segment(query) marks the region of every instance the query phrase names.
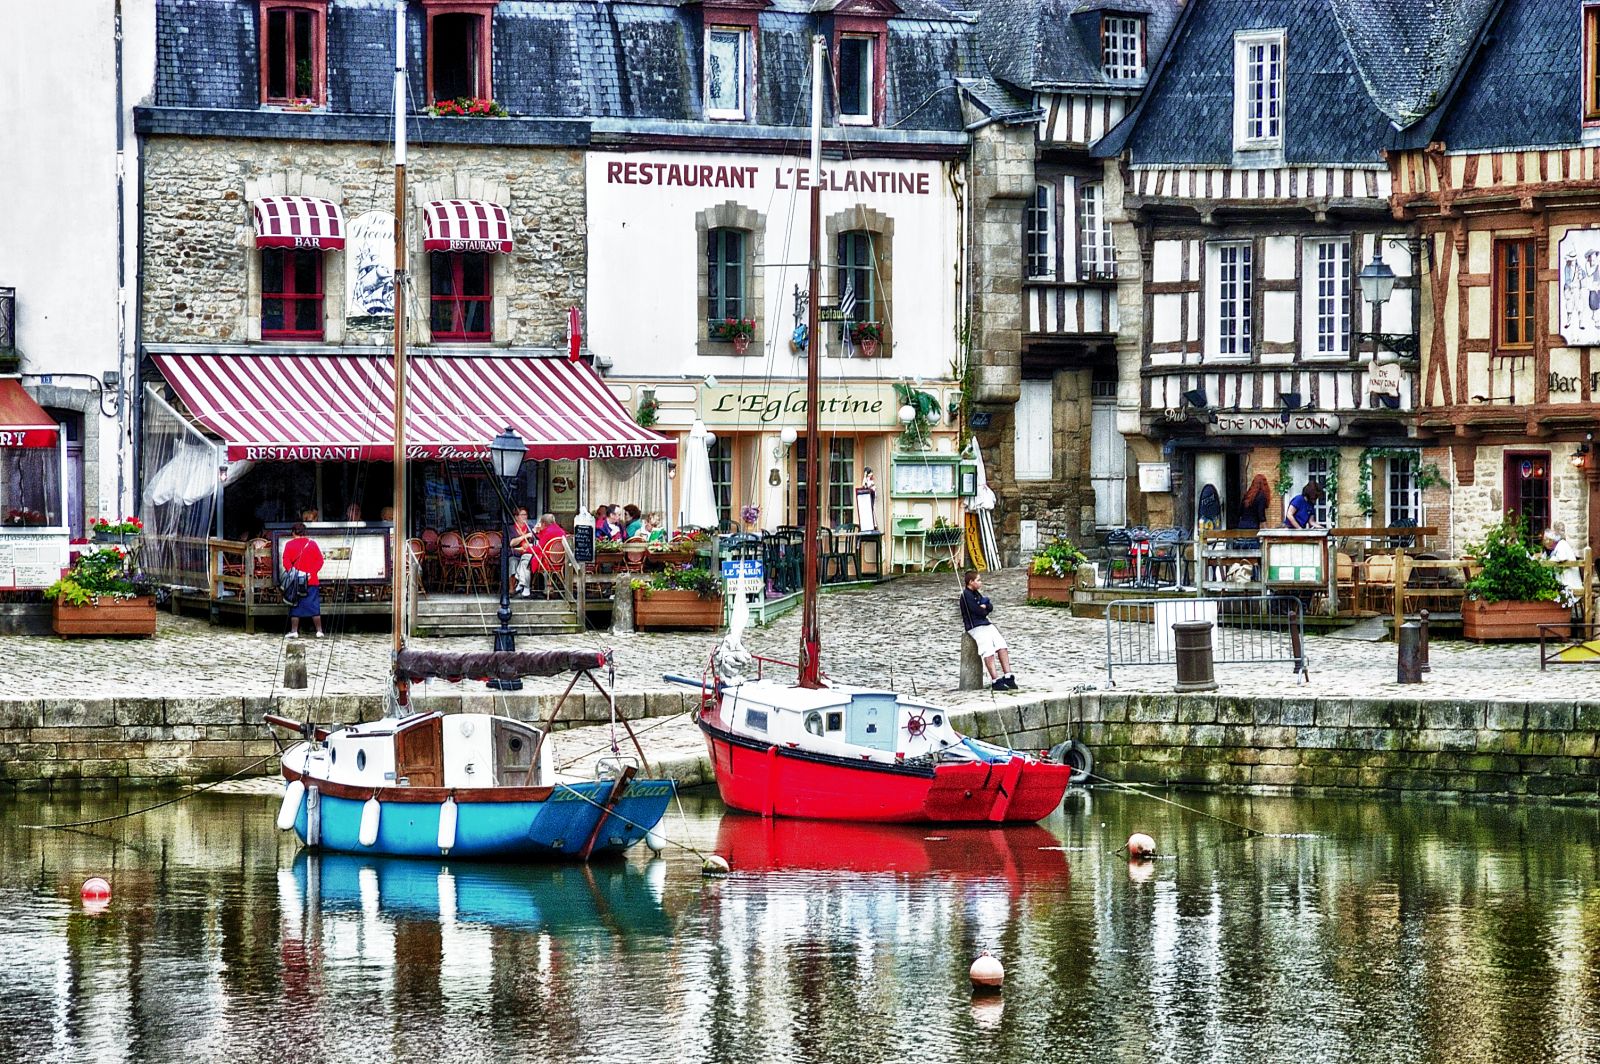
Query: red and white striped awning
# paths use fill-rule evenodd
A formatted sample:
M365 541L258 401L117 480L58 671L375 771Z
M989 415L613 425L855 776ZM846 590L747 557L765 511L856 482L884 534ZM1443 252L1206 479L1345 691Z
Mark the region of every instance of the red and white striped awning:
M424 249L430 251L494 253L511 253L513 246L509 214L505 207L491 202L472 200L429 201L424 208L425 222Z
M559 357L464 355L422 355L408 359L407 453L409 457L460 460L485 456L488 442L510 425L528 444L527 456L538 459L675 458L676 442L636 423L591 367ZM383 356L166 354L154 358L193 419L226 442L228 460L285 461L346 461L393 458L393 364Z
M345 246L343 217L339 205L325 199L300 196L258 198L254 205L256 247L338 250Z
M0 448L31 448L54 447L58 441L58 426L35 400L23 388L20 381L14 378L0 378Z

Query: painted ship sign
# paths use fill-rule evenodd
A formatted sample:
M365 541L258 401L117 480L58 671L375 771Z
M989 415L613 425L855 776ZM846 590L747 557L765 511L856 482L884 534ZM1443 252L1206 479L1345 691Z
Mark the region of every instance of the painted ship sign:
M1215 423L1208 426L1208 435L1216 436L1333 435L1341 428L1341 420L1337 414L1314 412L1291 412L1286 418L1279 412L1259 412L1237 413L1219 412Z

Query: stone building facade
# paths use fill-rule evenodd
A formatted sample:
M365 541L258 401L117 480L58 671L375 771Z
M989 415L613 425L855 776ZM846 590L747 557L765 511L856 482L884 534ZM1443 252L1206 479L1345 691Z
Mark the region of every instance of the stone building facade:
M999 528L1003 550L1013 555L1054 534L1083 541L1129 522L1127 445L1119 427L1118 340L1127 330L1117 284L1120 264L1112 220L1120 215L1120 182L1089 149L1131 109L1170 33L1180 4L1167 0L1114 3L987 3L980 6L979 31L991 77L962 83L973 135L973 314L971 331L978 407L989 423L976 431L1001 505Z

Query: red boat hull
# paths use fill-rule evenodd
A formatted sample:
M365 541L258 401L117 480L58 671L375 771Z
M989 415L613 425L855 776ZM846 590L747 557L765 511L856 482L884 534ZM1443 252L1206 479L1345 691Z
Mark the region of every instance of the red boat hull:
M722 801L731 808L765 816L880 823L1035 823L1059 806L1071 777L1071 766L1032 762L1016 757L1006 764L964 763L925 768L859 762L751 741L728 734L702 719L701 723Z

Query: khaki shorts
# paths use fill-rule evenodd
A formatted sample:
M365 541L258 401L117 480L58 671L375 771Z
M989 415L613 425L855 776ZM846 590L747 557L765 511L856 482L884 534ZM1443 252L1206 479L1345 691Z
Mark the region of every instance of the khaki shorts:
M997 627L990 623L977 626L971 629L967 633L973 640L978 650L980 657L986 659L992 656L1000 650L1007 649L1007 644Z

